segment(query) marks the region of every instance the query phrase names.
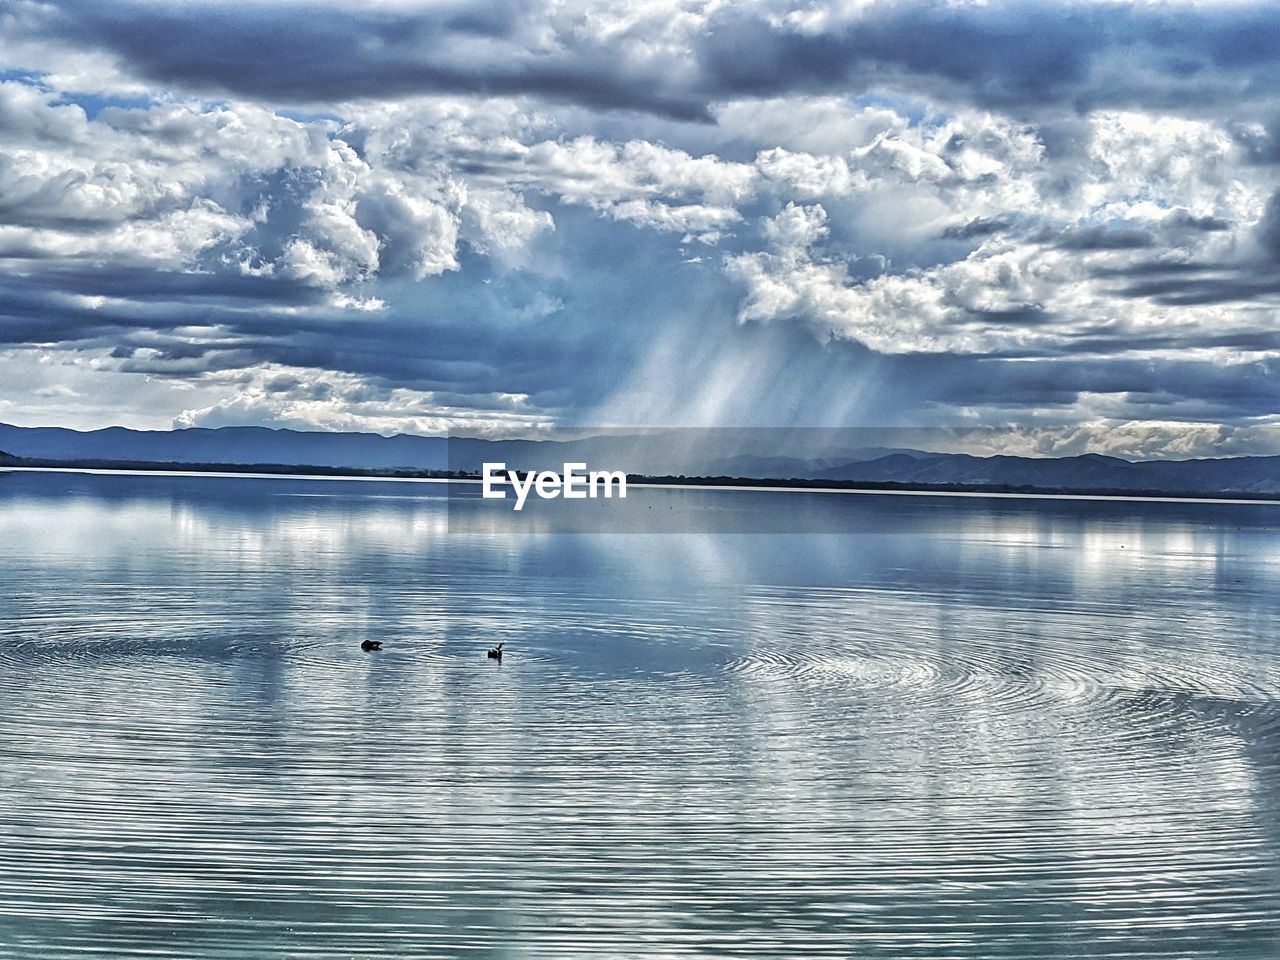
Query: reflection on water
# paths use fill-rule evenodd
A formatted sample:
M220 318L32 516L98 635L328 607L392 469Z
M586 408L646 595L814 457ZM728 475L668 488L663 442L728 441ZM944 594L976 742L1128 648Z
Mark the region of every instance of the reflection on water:
M500 504L447 502L433 487L284 481L4 475L0 485L0 956L12 958L772 956L837 957L1273 957L1280 954L1280 509L753 494L756 511L832 511L832 527L873 530L862 535L566 535L511 528ZM721 493L635 492L663 510ZM483 655L497 641L508 644L501 666ZM366 637L386 643L381 655L359 651Z

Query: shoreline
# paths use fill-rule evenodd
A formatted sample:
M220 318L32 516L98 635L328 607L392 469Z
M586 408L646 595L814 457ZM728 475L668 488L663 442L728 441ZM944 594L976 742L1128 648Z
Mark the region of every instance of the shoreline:
M1259 497L1138 493L1106 493L990 490L976 489L941 489L922 487L826 486L817 483L796 485L788 481L754 481L748 478L730 478L741 482L718 482L711 480L685 482L628 478L628 487L687 490L721 490L737 492L770 492L859 495L1031 500L1280 506L1280 496ZM270 472L233 469L223 470L194 470L96 467L92 466L41 466L0 464L0 472L53 473L107 476L146 476L283 480L482 485L480 477L420 476L401 476L364 473L338 473Z

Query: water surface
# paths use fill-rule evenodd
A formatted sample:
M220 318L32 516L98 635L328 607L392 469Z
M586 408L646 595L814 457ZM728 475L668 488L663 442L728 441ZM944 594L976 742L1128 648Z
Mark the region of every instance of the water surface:
M431 486L267 480L0 474L0 955L6 958L669 957L1276 957L1280 948L1280 507L1071 503L636 490L636 503L690 522L712 502L771 518L816 515L842 534L554 533L495 502L450 498ZM499 666L483 653L500 640L510 653ZM364 638L384 641L382 654L361 653Z

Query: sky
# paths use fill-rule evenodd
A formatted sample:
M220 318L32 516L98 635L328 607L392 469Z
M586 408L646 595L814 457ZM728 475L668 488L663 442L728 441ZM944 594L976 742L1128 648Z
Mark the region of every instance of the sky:
M41 2L0 0L0 421L24 425L168 427L242 425L420 434L527 435L552 425L996 427L1010 453L1188 456L1280 452L1280 5L1267 3L615 0L494 2Z

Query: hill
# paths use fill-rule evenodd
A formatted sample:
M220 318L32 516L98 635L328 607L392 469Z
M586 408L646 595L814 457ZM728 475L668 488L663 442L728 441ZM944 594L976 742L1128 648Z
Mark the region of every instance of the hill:
M85 432L61 428L26 428L0 424L0 464L17 465L26 460L45 464L180 468L184 466L267 465L283 473L308 466L333 471L400 472L481 471L484 461L501 462L518 469L559 470L565 462L584 462L593 467L622 470L634 475L671 478L715 478L716 482L791 480L842 485L1070 492L1280 496L1280 456L1133 461L1094 454L1066 457L979 456L881 447L855 448L810 459L777 453L778 433L707 431L614 432L571 439L537 440L499 440L305 431L251 427L142 431L117 427Z

